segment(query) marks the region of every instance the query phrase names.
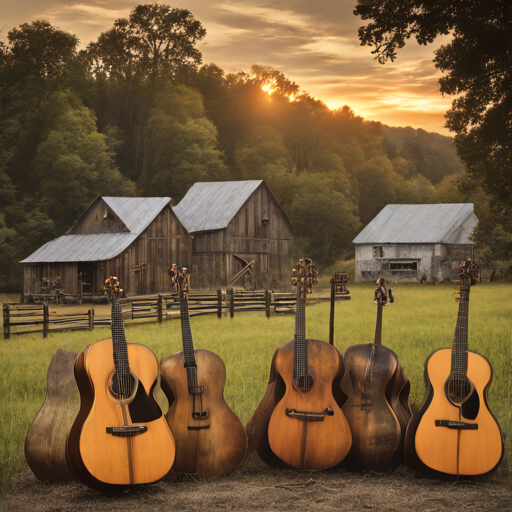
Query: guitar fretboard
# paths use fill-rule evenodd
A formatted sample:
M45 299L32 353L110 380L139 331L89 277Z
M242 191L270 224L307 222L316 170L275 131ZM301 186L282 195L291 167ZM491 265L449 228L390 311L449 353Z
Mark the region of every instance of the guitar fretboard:
M297 301L295 323L294 350L294 378L305 377L307 372L307 355L306 336L305 313L305 306L306 300L302 297L300 284L299 286L297 297Z
M469 283L466 279L463 285L461 285L460 292L459 308L456 326L453 341L451 367L452 373L463 375L467 374L467 358L468 336L469 295L470 287Z
M119 303L115 302L112 304L111 317L112 321L111 325L113 345L113 353L115 368L117 373L122 376L130 373L127 344L125 336L123 315L121 307Z

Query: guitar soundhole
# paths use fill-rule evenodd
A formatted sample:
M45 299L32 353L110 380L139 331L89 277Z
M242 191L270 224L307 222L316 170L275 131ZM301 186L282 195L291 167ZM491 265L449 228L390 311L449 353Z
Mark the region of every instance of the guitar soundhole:
M446 384L446 393L449 400L456 404L461 404L468 398L472 391L471 383L468 378L464 375L452 375L448 380Z
M308 374L304 376L295 377L294 381L295 388L302 392L305 393L311 390L313 386L314 381L312 376Z
M111 381L109 384L109 390L113 397L117 400L122 400L131 397L134 391L135 387L135 380L133 375L129 374L124 376L120 376L117 372L114 372L111 377Z

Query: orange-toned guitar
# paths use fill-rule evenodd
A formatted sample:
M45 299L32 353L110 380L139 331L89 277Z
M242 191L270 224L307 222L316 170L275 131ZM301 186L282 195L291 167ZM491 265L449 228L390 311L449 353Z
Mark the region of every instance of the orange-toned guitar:
M112 305L112 338L96 342L79 355L75 363L75 376L80 394L81 403L80 410L68 436L67 455L70 468L78 480L89 488L105 493L124 489L128 486L154 482L165 476L173 465L175 450L174 440L164 415L153 394L158 382L158 363L152 351L144 345L126 342L121 306L115 296Z
M276 370L282 378L286 386L285 394L276 406L270 419L268 430L268 438L271 450L279 459L298 469L319 470L331 467L342 461L349 451L351 444L351 433L347 422L333 395L333 381L339 373L339 367L343 364L340 355L334 346L320 340L306 339L305 318L305 306L306 294L316 280L316 272L310 258L299 261L299 268L295 271L294 282L298 287L297 299L295 336L294 340L278 348L274 357Z
M406 433L405 444L405 461L411 468L437 476L445 475L470 476L486 474L496 468L504 455L504 445L501 431L498 423L488 408L487 395L492 379L492 369L490 363L483 357L467 350L468 338L468 318L470 285L475 284L479 267L469 260L460 267L460 292L459 309L452 349L440 349L431 354L425 364L425 379L428 390L425 400L419 412L413 416Z
M174 354L164 358L161 364L162 388L169 400L170 407L166 417L176 441L176 456L172 471L178 473L194 474L201 478L215 477L228 474L234 471L244 459L247 448L247 438L243 425L224 400L223 393L226 376L225 366L221 358L209 350L194 349L190 324L187 298L189 273L185 266L179 269L173 264L171 274L180 298L180 310L183 344L183 351Z

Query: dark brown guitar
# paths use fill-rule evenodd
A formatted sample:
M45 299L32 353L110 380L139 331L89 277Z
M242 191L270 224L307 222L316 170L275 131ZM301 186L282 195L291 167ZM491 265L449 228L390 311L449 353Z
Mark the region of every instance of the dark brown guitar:
M400 462L403 452L401 442L408 422L411 416L408 399L410 384L394 352L382 345L382 317L383 309L388 299L388 294L384 278L379 278L374 301L377 306L377 318L374 343L356 345L348 348L344 353L345 375L342 381L342 389L349 396L342 409L350 426L353 441L351 450L345 460L345 466L356 469L365 469L382 470ZM390 302L394 299L389 288Z
M293 282L298 286L297 301L295 339L277 349L274 359L275 368L285 383L286 389L283 397L276 406L271 416L268 428L268 439L271 450L281 460L297 469L318 470L329 468L341 462L349 451L351 443L351 434L346 420L334 397L332 389L334 381L339 374L341 358L338 352L332 345L318 340L306 339L305 318L305 308L306 294L316 280L316 272L310 259L300 260Z
M503 438L499 424L489 409L487 401L487 393L492 381L492 368L487 359L473 352L468 351L468 324L470 287L477 282L478 266L469 260L460 266L460 291L459 308L452 348L437 350L430 355L425 364L425 379L427 394L421 409L413 417L407 430L405 441L405 458L408 466L431 476L473 476L485 474L494 470L502 460L504 452Z
M73 476L68 467L66 456L66 439L80 406L78 391L73 372L74 363L78 354L60 348L53 355L47 371L46 397L41 409L32 423L26 436L24 450L27 463L37 478L46 483L58 483L73 480Z
M165 476L173 465L175 448L173 437L160 407L153 396L158 384L158 362L152 351L144 345L126 342L122 310L115 293L112 305L112 339L101 340L89 346L78 357L75 364L75 376L80 394L81 407L69 434L67 445L67 458L72 472L81 483L94 490L105 493L123 490L130 486L155 482Z
M166 417L175 438L176 446L176 456L172 471L176 473L194 474L201 478L215 477L228 474L234 471L244 459L247 448L247 437L241 422L225 401L223 396L226 374L224 363L219 356L208 350L194 349L190 324L187 295L189 274L186 268L177 269L174 264L171 273L179 294L183 347L183 351L164 358L161 364L162 388L169 399L170 407Z

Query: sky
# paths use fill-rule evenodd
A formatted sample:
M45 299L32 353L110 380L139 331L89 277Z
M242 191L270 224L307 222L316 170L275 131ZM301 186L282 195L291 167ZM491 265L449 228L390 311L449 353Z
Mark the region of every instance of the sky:
M348 105L357 115L392 126L410 126L448 135L444 115L451 105L452 98L440 95L438 80L442 74L433 65L434 50L448 39L436 40L432 45L420 46L412 39L400 50L394 63L378 64L371 52L373 48L360 46L356 30L363 23L353 13L357 0L240 0L233 1L181 0L177 3L167 1L168 5L188 9L205 27L208 35L196 45L203 55L203 63L215 63L227 72L249 71L253 64L269 66L279 70L312 96L333 109ZM105 31L111 28L115 19L128 17L131 10L142 1L116 0L0 0L0 39L6 40L7 33L11 28L36 19L46 19L55 26L77 35L83 48Z

